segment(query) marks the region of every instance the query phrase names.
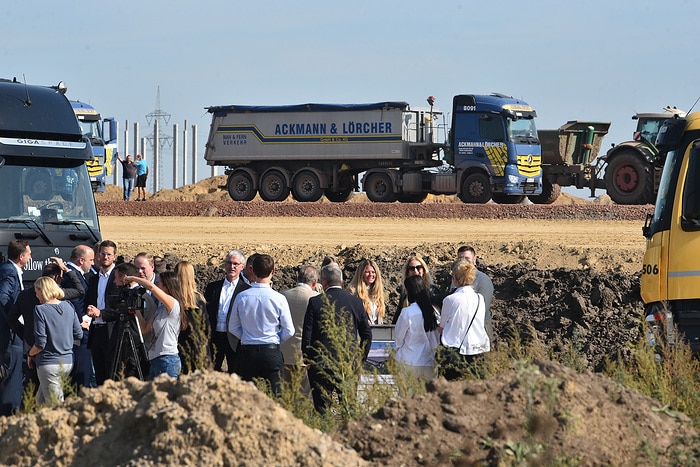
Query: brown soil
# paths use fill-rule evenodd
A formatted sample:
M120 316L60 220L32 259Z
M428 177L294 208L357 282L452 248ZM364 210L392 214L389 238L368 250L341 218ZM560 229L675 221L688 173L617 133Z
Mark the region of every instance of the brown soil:
M416 205L366 203L358 194L349 203L233 203L217 186L223 184L222 176L180 190L159 193L146 202L122 202L119 187L97 196L103 236L116 241L125 261L142 250L165 255L171 265L180 258L195 262L200 286L222 274L219 266L226 251L235 248L272 254L278 265L273 287L280 289L294 285L295 269L301 263L319 264L324 254L336 254L349 278L363 257L376 258L384 280L391 315L395 311L400 285L400 266L413 250L425 257L438 285L446 285L448 268L460 243L473 243L480 255L480 267L494 280L495 294L492 309L497 344L517 330L527 339L536 338L556 357L575 349L587 370L581 375L553 362L539 362L480 382L434 382L426 395L389 402L386 407L330 434L333 440L356 451L350 452L304 425L236 377L212 373L184 376L178 381L113 383L84 393L81 399L67 402L63 408L0 421L0 445L3 463L25 465L60 463L120 465L130 464L299 465L357 465L364 459L387 465L457 465L517 463L528 449L540 464L621 465L682 463L676 453L687 437L698 436L686 418L596 373L607 356L630 355L629 343L639 338L639 272L644 246L641 227L651 206L616 206L601 198L596 204L563 195L561 203L551 206L464 205L447 197L435 197Z

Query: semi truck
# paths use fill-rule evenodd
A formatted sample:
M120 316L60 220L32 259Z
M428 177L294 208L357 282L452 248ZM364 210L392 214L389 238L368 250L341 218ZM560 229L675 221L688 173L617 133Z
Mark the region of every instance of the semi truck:
M666 331L669 342L676 342L676 329L695 352L700 352L700 256L700 113L696 112L684 117L677 115L664 121L658 132L655 146L666 155L653 214L648 215L642 231L647 241L643 260L641 280L641 295L647 315L666 322Z
M51 87L25 84L16 80L0 79L0 186L4 187L4 193L0 199L0 244L5 246L12 240L21 239L29 241L32 251L32 260L24 267L23 278L26 287L40 276L43 267L53 255L68 261L72 248L80 244L92 245L101 240L101 236L95 204L86 162L94 159L89 139L83 135L71 105L65 95L66 88L63 82ZM0 261L7 261L5 248L0 249Z
M71 104L80 125L83 135L89 138L94 156L86 163L94 192L104 192L106 188L106 180L112 173L114 162L113 156L117 151L118 128L116 119L112 117L103 119L98 111L91 105L78 101L71 101Z
M386 102L363 104L307 104L283 106L214 106L206 108L213 117L204 155L208 165L226 167L228 193L234 201L250 201L258 194L264 201L282 201L291 194L296 201L315 202L324 195L332 202L344 202L361 187L372 202L421 202L430 194L457 195L464 203L485 203L492 199L500 203L518 203L527 196L541 194L541 152L535 124L536 111L526 102L499 94L486 95L458 95L453 98L451 128L448 132L444 114L434 106L435 98L428 97L429 107L412 107L405 102Z

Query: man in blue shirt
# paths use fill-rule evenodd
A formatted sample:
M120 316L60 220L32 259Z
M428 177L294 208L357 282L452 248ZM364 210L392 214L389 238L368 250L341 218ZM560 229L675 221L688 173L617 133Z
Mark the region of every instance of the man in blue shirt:
M135 163L136 169L136 179L137 201L146 201L146 182L148 175L149 171L148 164L146 160L141 154L137 154Z
M284 362L280 344L294 335L295 329L286 297L271 289L271 279L274 272L274 260L270 255L262 254L253 259L253 271L256 277L250 288L239 293L234 301L227 330L241 340L238 372L243 380L251 381L255 378L265 378L269 383L275 395L281 394L281 384Z

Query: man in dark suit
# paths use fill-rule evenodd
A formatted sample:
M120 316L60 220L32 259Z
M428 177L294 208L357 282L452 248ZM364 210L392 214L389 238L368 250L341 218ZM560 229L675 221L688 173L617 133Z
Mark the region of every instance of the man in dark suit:
M108 307L108 298L119 293L119 287L116 283L114 274L117 246L113 241L105 240L100 243L97 260L99 267L98 273L89 278L86 296L86 306L91 305L102 311ZM87 344L91 354L97 386L102 385L109 376L115 349L110 337L115 323L105 321L103 316L92 318Z
M79 345L75 345L73 351L73 368L71 372L71 377L75 384L85 387L94 386L93 379L92 359L87 345L88 339L89 320L86 316L86 295L88 289L88 281L92 274L92 267L94 263L94 251L91 247L84 245L78 245L72 250L69 262L65 265L76 274L65 275L61 283L61 288L83 288L86 293L69 300L73 305L79 321L83 330L83 337Z
M330 319L335 323L346 326L348 334L347 340L340 338L346 342L356 342L358 333L363 347L363 361L367 358L372 340L372 334L362 300L342 289L343 283L342 271L336 262L323 267L321 271L321 281L326 293L310 298L304 321L301 348L306 361L310 365L308 372L312 390L312 395L315 408L320 414L324 414L330 404L329 397L334 391L338 392L338 380L332 376L332 367L323 358L338 358L338 353L335 347L338 343L328 332L328 327L324 324ZM328 350L328 355L321 356L318 350L321 346ZM330 316L326 313L331 310L334 315Z
M211 282L207 284L204 295L207 303L207 312L212 332L210 338L210 346L214 361L214 369L221 372L224 359L226 359L228 373L234 373L236 366L236 349L231 345L228 335L228 320L234 299L240 292L250 287L242 278L240 274L246 263L246 259L244 253L238 250L232 250L227 255L224 261L224 267L226 274L224 279Z
M23 287L22 278L22 270L31 259L31 248L26 240L13 240L8 245L7 254L8 260L0 266L0 362L8 365L8 375L0 389L0 415L8 416L19 410L22 398L22 373L23 345L21 336L15 330L15 323L9 320L10 311Z

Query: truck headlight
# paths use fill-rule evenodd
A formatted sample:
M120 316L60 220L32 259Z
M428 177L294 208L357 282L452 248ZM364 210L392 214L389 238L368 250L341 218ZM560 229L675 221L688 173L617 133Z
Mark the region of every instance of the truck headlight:
M508 180L509 185L510 184L517 185L519 181L519 180L518 176L514 175L509 175L507 176Z

